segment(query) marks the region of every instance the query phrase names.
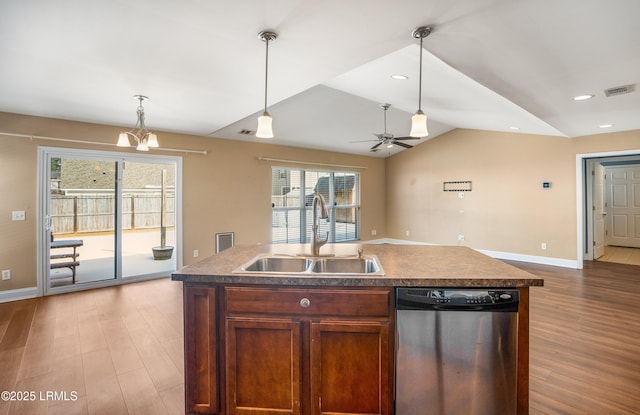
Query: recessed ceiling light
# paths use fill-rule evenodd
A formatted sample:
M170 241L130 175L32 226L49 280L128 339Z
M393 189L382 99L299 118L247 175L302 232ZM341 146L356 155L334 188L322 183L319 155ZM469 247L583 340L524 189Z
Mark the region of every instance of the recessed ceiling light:
M609 128L613 127L613 124L603 124L598 126L600 127L598 128Z
M590 94L587 94L583 95L579 95L574 97L573 99L574 101L578 101L587 100L592 98L596 95Z
M512 130L519 130L520 128L516 126L515 126L508 127Z
M391 75L391 78L397 80L407 80L408 78L408 76L399 74L398 74Z

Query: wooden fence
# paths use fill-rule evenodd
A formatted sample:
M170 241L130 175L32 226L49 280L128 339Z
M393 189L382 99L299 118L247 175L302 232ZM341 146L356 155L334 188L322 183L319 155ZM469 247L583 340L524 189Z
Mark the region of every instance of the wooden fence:
M115 198L113 194L83 194L77 195L52 196L50 200L50 210L52 231L56 234L113 231L115 227ZM159 192L150 194L129 194L123 195L123 202L121 219L123 230L129 230L155 228L160 228L161 212L161 196ZM166 209L167 213L163 223L167 227L173 227L175 223L175 196L173 192L167 192L166 199Z

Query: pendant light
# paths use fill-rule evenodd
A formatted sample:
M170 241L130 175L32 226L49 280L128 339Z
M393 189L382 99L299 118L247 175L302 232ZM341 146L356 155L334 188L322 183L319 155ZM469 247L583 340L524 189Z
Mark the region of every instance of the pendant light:
M157 139L157 135L147 130L144 122L145 118L144 109L142 103L143 101L148 99L148 97L143 95L134 95L134 98L139 100L139 105L137 109L137 121L135 127L128 131L120 133L117 144L118 147L131 147L129 137L132 137L136 140L137 144L136 150L141 151L149 151L150 147L158 148L159 144Z
M422 26L412 30L412 37L420 39L420 49L419 80L419 102L418 109L412 117L412 124L409 136L419 138L428 136L427 123L427 117L422 110L421 106L422 84L422 65L423 39L431 33L431 27L426 26Z
M269 42L275 40L277 37L277 33L270 31L261 31L258 35L259 39L265 42L266 47L265 62L265 82L264 105L264 110L261 116L258 117L258 125L256 133L256 137L261 138L273 138L274 136L272 128L272 119L270 115L267 111L268 71L268 58Z

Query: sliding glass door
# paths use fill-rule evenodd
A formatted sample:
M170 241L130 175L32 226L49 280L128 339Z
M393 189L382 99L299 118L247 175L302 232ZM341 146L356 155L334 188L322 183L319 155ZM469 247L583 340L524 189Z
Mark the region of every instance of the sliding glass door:
M64 292L78 289L119 283L124 279L146 278L168 275L178 267L178 230L179 190L180 158L151 155L124 155L117 153L55 148L40 148L41 238L40 249L45 293Z
M115 279L115 226L116 162L100 159L87 159L53 155L49 158L50 174L48 197L48 214L49 266L49 288L62 287L62 286Z
M153 163L127 162L123 165L122 216L122 276L126 278L152 273L169 272L176 269L175 241L175 169L171 164Z

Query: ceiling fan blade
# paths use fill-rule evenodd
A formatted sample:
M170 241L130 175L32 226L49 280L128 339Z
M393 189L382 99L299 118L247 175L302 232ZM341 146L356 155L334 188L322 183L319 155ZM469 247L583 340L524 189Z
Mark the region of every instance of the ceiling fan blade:
M384 143L380 142L376 144L369 150L373 151L377 151L379 146Z
M384 134L379 134L373 133L373 135L377 137L379 140L383 140L384 136Z
M419 137L412 137L408 136L406 137L394 137L394 140L418 140L421 138Z
M394 140L393 144L406 148L412 148L413 146L400 142L395 142Z
M366 142L370 142L374 141L376 142L380 140L375 139L371 139L369 140L365 140L351 141L348 143L355 143Z

